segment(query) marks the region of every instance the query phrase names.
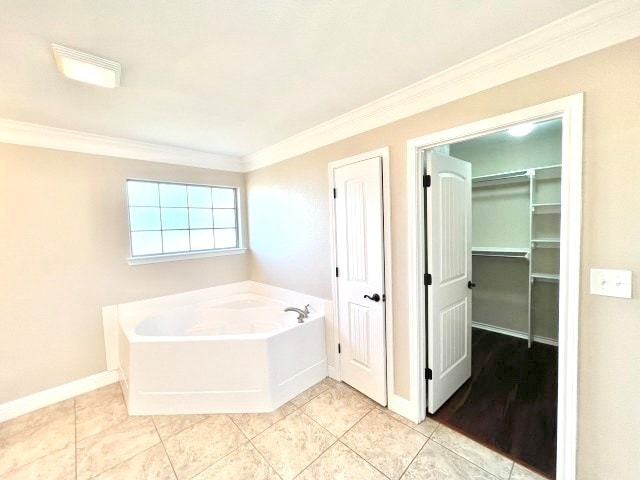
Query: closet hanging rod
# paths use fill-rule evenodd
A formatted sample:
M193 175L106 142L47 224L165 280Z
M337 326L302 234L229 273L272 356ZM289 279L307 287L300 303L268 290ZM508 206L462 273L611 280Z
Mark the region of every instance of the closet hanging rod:
M483 248L481 247L474 247L472 250L472 255L475 256L494 257L507 258L515 258L529 260L529 250L527 249L510 248L488 247Z
M504 258L508 258L521 259L528 260L528 254L518 255L519 254L496 253L477 252L473 252L472 255L478 257L483 257Z
M474 186L485 186L491 184L513 183L523 181L528 181L530 174L530 170L520 170L522 171L517 171L481 176L472 178L472 182Z

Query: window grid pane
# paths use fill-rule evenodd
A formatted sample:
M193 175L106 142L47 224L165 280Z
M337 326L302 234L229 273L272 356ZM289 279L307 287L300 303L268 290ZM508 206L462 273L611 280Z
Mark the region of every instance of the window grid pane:
M163 253L176 253L189 251L189 230L166 230L162 232L163 248Z
M127 189L129 206L140 206L159 207L159 185L155 183L135 181L128 181Z
M235 228L236 224L235 211L231 209L213 209L214 228Z
M188 196L188 206L195 208L212 208L212 200L211 187L193 186L187 186Z
M207 251L234 248L238 248L237 214L237 189L232 187L214 187L197 185L127 180L127 187L131 248L131 256L157 255Z
M167 207L187 207L187 190L186 185L170 184L159 184L160 196L160 206Z
M214 208L236 208L236 189L231 188L214 187L212 190L212 199Z
M162 252L162 246L161 231L142 231L140 232L131 232L131 244L132 254L135 256L161 254Z
M176 207L161 207L162 230L189 230L188 212L188 208Z
M130 215L130 228L132 232L137 231L152 231L161 230L160 208L156 207L130 207L129 211Z
M196 251L209 250L214 249L214 242L213 229L203 229L199 230L191 230L191 250Z
M235 228L231 228L227 229L214 229L214 238L215 248L219 249L226 248L232 248L237 247L237 234Z
M212 209L208 208L189 208L189 229L213 228L213 224Z

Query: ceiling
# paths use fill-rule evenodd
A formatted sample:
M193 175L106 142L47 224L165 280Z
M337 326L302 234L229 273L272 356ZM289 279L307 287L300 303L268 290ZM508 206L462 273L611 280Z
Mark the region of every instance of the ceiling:
M0 66L0 118L238 157L250 154L475 56L591 4L596 0L450 0L328 0L228 1L122 0L0 0ZM56 69L50 46L53 42L122 63L122 87L111 91L65 79Z
M471 149L474 146L483 146L534 140L538 141L550 138L560 138L562 131L562 118L555 118L550 120L545 120L534 122L534 129L527 135L520 137L515 137L509 134L507 129L502 130L494 133L487 134L474 138L455 143L450 145L464 146Z

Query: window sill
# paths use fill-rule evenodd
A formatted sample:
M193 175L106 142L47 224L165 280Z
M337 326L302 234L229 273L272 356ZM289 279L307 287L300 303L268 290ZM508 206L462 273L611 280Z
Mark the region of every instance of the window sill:
M128 265L136 265L156 263L203 258L221 256L243 254L248 250L245 248L232 248L221 250L213 251L180 253L174 254L153 255L141 257L131 257L127 258Z

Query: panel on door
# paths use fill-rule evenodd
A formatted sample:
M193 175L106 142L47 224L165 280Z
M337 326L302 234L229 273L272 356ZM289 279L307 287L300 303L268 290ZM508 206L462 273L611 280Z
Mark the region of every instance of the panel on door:
M340 366L342 380L382 405L386 405L387 400L386 385L386 366L384 278L382 171L381 158L375 157L334 169L335 205L336 263L339 273L337 281L337 301L339 320Z
M427 233L427 268L431 276L431 284L427 290L427 365L431 372L431 377L428 381L428 412L435 413L471 375L471 291L468 286L472 273L471 210L471 163L434 151L428 151L426 164L427 172L431 177L431 184L426 191Z

